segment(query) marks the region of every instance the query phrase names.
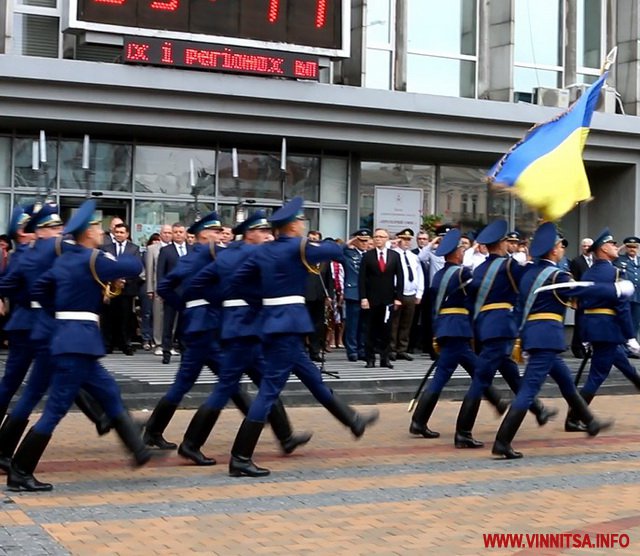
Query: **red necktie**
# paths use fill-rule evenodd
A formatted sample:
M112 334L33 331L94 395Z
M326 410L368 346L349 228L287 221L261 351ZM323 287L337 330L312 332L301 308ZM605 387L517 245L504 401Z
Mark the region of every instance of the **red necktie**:
M386 264L384 259L384 255L382 251L381 251L379 255L379 267L381 272L384 272L386 268Z

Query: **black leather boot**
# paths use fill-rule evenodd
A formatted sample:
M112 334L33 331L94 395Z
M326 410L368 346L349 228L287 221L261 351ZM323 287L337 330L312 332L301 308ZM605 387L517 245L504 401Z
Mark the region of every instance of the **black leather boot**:
M567 414L565 421L564 427L566 432L574 432L587 433L587 427L577 416L575 412L572 408L569 400L566 401L570 404L570 408ZM588 405L590 404L594 396L593 394L589 394L584 392L580 392L580 396L586 403Z
M271 474L268 469L256 466L252 460L253 454L263 428L265 423L245 419L242 423L234 442L229 463L229 475L235 477L245 476L256 477L263 477Z
M509 407L510 403L508 400L502 398L500 394L493 386L490 386L485 389L484 394L486 400L493 406L497 413L501 416L506 412Z
M558 410L555 408L548 408L536 397L531 405L529 409L535 416L537 422L539 426L543 426L547 424L550 419L554 418L558 414Z
M601 432L612 427L615 422L611 419L597 419L593 414L589 408L588 403L593 399L593 395L583 393L579 394L577 392L566 398L570 406L571 410L578 420L585 424L586 428L585 432L590 436L595 436Z
M78 393L74 401L76 405L95 426L99 436L102 436L111 431L111 421L105 413L102 407L92 395L81 389Z
M325 405L331 414L350 429L355 438L362 437L367 427L375 423L379 417L379 411L375 409L363 412L358 412L347 404L334 393L331 401Z
M201 448L204 444L209 436L220 414L220 410L210 408L203 404L194 415L185 433L183 440L178 449L178 454L192 461L197 465L202 466L210 466L216 464L216 459L206 457L201 451Z
M11 466L11 459L18 444L28 424L28 419L18 419L12 418L10 414L4 421L0 429L0 467L7 475Z
M430 417L437 404L440 394L428 391L424 391L421 396L416 408L412 416L409 430L410 434L419 435L423 436L425 438L438 438L440 433L429 429L427 425Z
M143 441L141 435L141 429L133 420L126 410L117 417L112 420L112 425L125 446L133 455L135 466L141 466L147 463L152 457L151 452Z
M163 436L165 430L177 409L177 405L170 402L163 397L158 403L147 422L145 428L143 439L145 444L152 447L156 447L163 450L172 450L178 448L175 443L167 441Z
M480 407L481 399L472 399L465 395L458 416L456 426L456 430L454 444L456 448L480 448L484 446L483 442L475 440L472 435L472 430Z
M249 394L245 391L240 389L236 393L231 396L231 400L240 412L245 416L246 416L253 400ZM260 386L257 383L256 386Z
M301 446L309 442L313 434L305 431L294 434L284 406L279 398L274 404L268 417L270 425L280 444L284 453L289 454L293 453L297 447Z
M41 491L51 491L53 488L52 484L40 482L34 477L33 473L52 436L38 433L33 428L31 428L18 448L13 458L7 479L7 486L10 491L28 491L32 492Z
M513 439L526 415L527 410L510 408L500 426L492 449L492 455L503 456L507 459L518 459L523 457L522 453L514 450L511 445Z

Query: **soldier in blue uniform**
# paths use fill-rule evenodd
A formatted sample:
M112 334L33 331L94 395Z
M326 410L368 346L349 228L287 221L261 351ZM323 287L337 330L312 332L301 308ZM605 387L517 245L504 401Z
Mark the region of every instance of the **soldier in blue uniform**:
M636 236L629 236L623 240L625 248L625 253L621 255L614 261L614 265L622 270L624 278L630 281L634 284L635 291L629 300L630 306L633 329L635 333L634 337L637 337L638 331L640 327L640 258L638 255L638 249L640 246L640 239ZM632 354L633 358L639 356Z
M188 293L191 280L225 248L219 244L222 224L215 211L197 221L188 228L187 232L196 236L197 242L191 252L180 258L175 268L158 284L157 293L163 298L164 302L174 308L180 315L181 335L185 349L182 355L179 369L172 385L155 407L145 427L144 440L147 445L169 450L177 448L176 444L165 439L163 434L184 396L194 385L204 365L208 365L214 372L218 369L219 349L220 303L216 288L209 289L195 296ZM249 407L239 395L236 399L241 407Z
M99 313L102 306L106 283L122 278L136 277L142 270L141 260L136 257L124 255L117 260L98 249L102 244L103 233L100 220L95 217L95 201L89 200L82 205L68 223L64 231L74 236L76 243L65 246L64 253L56 259L51 269L41 276L32 289L33 300L39 302L45 311L55 319L51 344L51 356L57 361L44 411L37 423L31 428L17 449L12 461L7 480L9 490L43 491L53 489L52 485L38 481L33 474L55 428L68 411L82 386L99 401L124 444L133 453L135 465L142 465L150 459L150 454L143 444L139 430L124 407L116 381L98 360L106 354L99 326Z
M609 374L613 364L640 390L640 376L635 368L631 365L622 348L623 344L636 353L640 351L633 324L629 300L637 294L634 285L631 298L605 299L588 297L580 300L580 306L582 313L580 324L582 340L591 344L593 352L588 377L580 392L587 404L591 402L597 391ZM583 273L582 280L595 282L597 284L615 284L621 279L621 271L612 264L618 256L618 248L609 230L605 228L595 240L590 249L594 256L594 264ZM585 430L584 424L579 422L576 415L570 411L565 422L565 431L570 432L581 432Z
M263 211L257 211L233 230L234 236L241 235L243 240L233 242L224 250L192 280L187 295L196 296L207 290L216 289L222 301L221 353L217 384L208 398L195 413L186 431L178 452L198 465L214 465L215 460L204 455L201 450L229 399L240 394L239 384L243 373L247 373L258 386L265 365L260 340L260 312L262 301L259 290L253 287L244 289L232 287L232 277L239 266L270 236L271 228ZM277 399L269 414L269 421L285 453L289 454L310 440L311 433L293 433L282 402Z
M472 279L471 271L461 265L466 244L461 239L461 231L454 228L448 231L433 254L434 257L444 257L444 267L437 271L432 280L430 290L434 315L434 332L440 351L434 376L423 393L412 416L409 432L427 438L437 438L441 434L428 428L428 421L436 406L442 390L459 364L473 377L478 360L470 345L473 334L470 316L473 307L467 289ZM483 391L488 400L502 413L506 410L507 403L499 398L495 390L490 386Z
M488 257L473 273L473 280L469 287L470 294L475 300L473 312L474 337L480 348L477 364L471 384L463 400L457 419L454 444L458 448L481 448L483 443L473 438L472 431L478 412L484 390L491 384L498 369L512 391L517 394L521 381L517 364L511 357L514 341L519 334L514 313L520 280L526 269L508 255L508 244L514 233L509 233L507 220L499 219L486 226L478 236L476 242L487 245ZM531 408L540 426L546 424L551 417L557 414L557 410L547 410L537 397Z
M342 260L342 248L333 242L314 243L303 240L304 227L303 201L301 197L295 197L272 215L270 221L277 232L276 240L263 245L242 265L232 279L231 288L244 288L244 284L252 284L259 289L262 299L262 333L265 367L257 396L239 430L232 448L228 472L233 476L263 476L269 474L269 470L255 466L252 456L270 410L286 383L292 371L311 392L338 420L351 429L354 436L361 437L367 426L378 420L378 410L360 414L340 400L322 380L320 371L310 360L304 345L304 336L314 330L304 303L304 291L307 273L316 271L315 265L324 261Z
M558 384L562 395L576 415L587 425L586 430L590 436L594 436L613 425L611 421L596 419L574 385L569 369L560 355L566 348L564 332L564 319L569 297L588 299L606 299L613 300L624 293L612 283L585 288L556 289L536 293L537 289L550 284L561 285L572 281L570 273L563 271L557 266L564 256L567 241L559 236L553 223L548 222L541 225L535 232L530 251L532 256L538 258L537 262L529 266L520 283L519 312L523 325L521 329L522 347L530 354L520 388L496 435L492 453L510 459L521 458L523 454L514 450L511 444L528 410L548 375Z
M10 402L22 383L34 358L33 350L29 339L31 331L33 314L30 307L29 293L27 288L19 288L10 292L11 315L4 329L7 334L9 343L9 351L5 366L5 371L0 382L0 420L4 419ZM33 211L33 206L24 209L18 205L13 211L7 234L14 243L14 249L10 255L5 283L11 283L22 256L28 249L30 244L35 238L35 233L25 233L24 228ZM7 292L0 283L0 292Z
M353 238L343 247L344 264L344 296L346 304L346 313L345 317L346 327L344 341L348 360L354 362L360 359L365 360L365 348L366 332L361 313L359 291L359 277L361 261L371 236L371 231L366 228L362 228L353 233Z
M34 206L32 216L24 227L25 234L35 233L37 239L20 257L9 273L5 274L0 281L0 295L27 295L31 313L31 332L29 338L32 347L35 346L34 362L23 392L0 428L0 469L8 472L12 455L28 423L28 418L48 389L56 363L51 355L50 344L55 327L55 319L43 309L41 305L33 296L34 285L37 279L49 270L68 244L62 241L62 224L56 204L48 203ZM75 403L95 425L99 434L104 434L110 430L109 421L102 409L86 392L79 392ZM22 304L26 307L27 302L26 298Z

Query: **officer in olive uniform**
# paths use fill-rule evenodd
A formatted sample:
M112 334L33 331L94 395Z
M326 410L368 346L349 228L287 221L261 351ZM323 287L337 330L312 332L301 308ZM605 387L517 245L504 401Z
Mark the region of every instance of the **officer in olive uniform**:
M582 311L580 326L583 340L591 344L593 352L588 377L580 392L587 404L591 402L597 391L609 374L614 364L630 382L640 389L640 376L635 368L631 365L622 348L623 344L636 353L640 352L633 325L629 300L636 294L634 285L631 298L607 299L589 297L579 300ZM621 271L612 264L618 257L618 247L609 229L605 228L595 240L590 249L594 256L594 264L584 272L582 279L600 284L616 284L621 277ZM579 422L575 415L570 412L565 423L565 431L570 432L581 432L585 430L584 424Z
M104 240L100 219L95 215L96 201L90 200L82 204L63 231L74 236L76 243L66 245L63 254L56 259L52 267L39 278L32 288L32 296L54 320L51 343L51 356L57 363L43 414L26 435L13 457L7 480L9 490L45 491L53 489L52 485L38 481L33 474L59 422L67 413L81 387L85 389L98 400L124 444L133 455L136 466L145 464L151 457L142 441L139 430L124 407L116 381L98 360L106 354L99 326L99 315L105 293L105 283L122 278L135 278L143 270L140 258L124 254L117 260L98 249Z
M339 399L323 381L320 371L310 360L304 345L304 336L314 330L304 303L304 289L308 272L315 271L315 265L324 261L342 260L343 249L333 242L314 243L303 240L304 229L303 198L295 197L272 215L270 221L277 233L276 240L264 244L240 267L231 280L231 288L257 287L262 297L261 322L265 367L257 396L239 430L232 448L228 472L233 476L263 476L269 474L269 470L256 466L251 460L268 414L292 372L296 375L311 392L338 420L351 429L355 437L363 436L366 428L378 419L378 410L360 414Z
M521 387L511 405L497 433L492 450L492 454L509 459L521 458L523 453L513 450L511 443L548 374L557 383L563 396L577 417L586 424L586 431L591 437L613 425L611 421L596 419L583 398L579 395L566 364L560 355L566 348L564 332L564 319L569 298L613 300L624 293L612 283L583 288L568 288L537 292L538 288L548 285L566 284L572 281L571 274L562 270L557 266L564 256L567 243L558 233L554 224L547 221L536 230L530 249L532 256L539 259L528 267L520 283L520 294L518 299L521 328L522 348L530 354Z
M371 238L371 231L366 228L361 228L352 234L352 238L343 248L344 261L343 265L345 274L344 279L344 296L346 304L345 325L346 326L344 340L348 360L353 362L365 359L365 352L366 332L361 312L359 292L359 275L361 262L368 243Z
M470 386L461 406L456 425L455 446L459 448L481 448L483 444L472 437L472 430L480 405L483 392L492 382L496 371L499 370L512 391L516 394L522 384L517 364L511 357L514 341L519 334L514 313L520 280L526 269L508 255L508 242L513 233L507 234L508 224L506 220L499 219L486 226L478 236L476 241L487 246L489 255L486 261L476 268L469 289L475 300L473 312L474 336L480 347L477 366ZM530 411L536 416L539 425L545 425L551 417L557 414L557 410L547 410L536 397Z

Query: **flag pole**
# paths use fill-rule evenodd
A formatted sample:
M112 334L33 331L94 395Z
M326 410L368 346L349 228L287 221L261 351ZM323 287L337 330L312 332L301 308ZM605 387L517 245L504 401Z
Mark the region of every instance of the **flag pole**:
M617 56L618 46L614 46L609 52L606 56L603 62L601 69L601 75L610 69L611 66L615 63Z

